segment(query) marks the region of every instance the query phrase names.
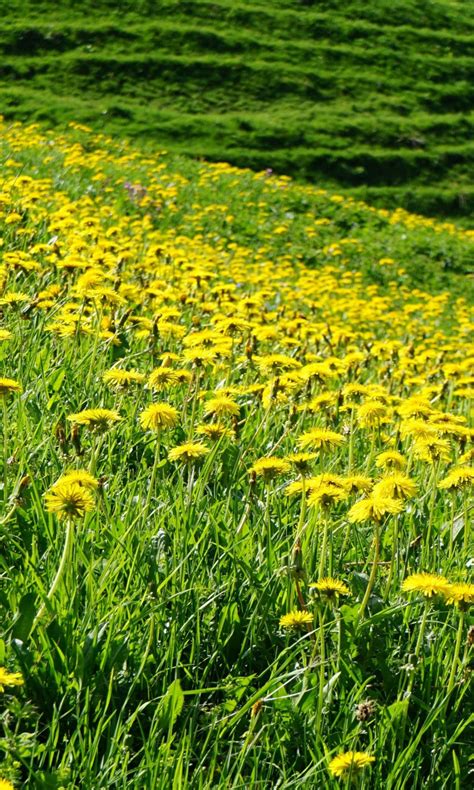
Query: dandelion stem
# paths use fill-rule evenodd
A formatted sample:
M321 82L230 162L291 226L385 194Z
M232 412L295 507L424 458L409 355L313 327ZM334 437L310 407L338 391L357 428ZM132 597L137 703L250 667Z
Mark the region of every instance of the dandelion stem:
M470 534L470 528L468 508L468 502L467 495L464 493L463 504L464 532L464 541L463 545L464 549L464 553L467 561L469 556Z
M458 666L461 648L464 626L464 611L460 609L459 616L459 620L457 632L455 648L447 689L447 695L449 696L453 690Z
M3 479L3 496L4 506L6 507L8 499L8 488L7 484L8 466L8 414L6 397L2 397L3 415Z
M360 606L358 616L358 622L362 620L373 589L374 587L377 574L378 566L380 555L380 524L376 519L375 524L375 529L373 541L374 553L371 571L363 599Z
M385 588L384 598L388 599L390 593L391 585L393 577L395 565L398 559L399 554L398 549L399 539L398 520L399 519L395 518L393 535L392 538L392 550L390 563L388 576Z
M269 484L266 491L265 508L266 537L267 543L267 553L268 571L271 567L272 551L272 537L271 520L270 505L271 485Z
M430 550L431 536L434 516L436 496L437 496L437 473L439 465L434 466L429 485L431 488L431 493L429 505L428 525L423 548L424 561L426 562L430 555Z
M320 609L319 614L319 638L320 653L319 660L320 658L319 677L319 688L315 726L315 730L318 734L321 730L321 722L324 697L325 675L325 646L324 621L322 613Z
M324 514L323 533L321 547L320 551L319 574L319 578L323 578L324 574L325 565L328 539L328 532L329 530L328 517L326 513Z
M151 499L152 499L156 481L157 471L159 462L160 454L160 439L157 435L155 446L154 460L152 470L144 511L144 517L146 518L148 514L150 509Z
M68 519L66 526L65 540L62 554L56 574L45 599L51 601L60 583L66 568L71 559L73 544L74 532L72 519ZM46 602L43 602L36 615L33 623L32 630L34 628L43 615L46 609Z
M302 532L304 527L304 523L306 515L307 506L306 483L306 478L302 475L301 484L302 485L301 492L301 503L300 514L295 542L295 545L301 538Z

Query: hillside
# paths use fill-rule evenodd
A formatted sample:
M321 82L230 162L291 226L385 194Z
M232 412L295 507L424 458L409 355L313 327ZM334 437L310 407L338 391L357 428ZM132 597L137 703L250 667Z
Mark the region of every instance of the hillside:
M347 788L355 777L360 790L389 790L467 787L472 769L473 587L472 580L473 388L472 257L474 233L398 210L391 212L266 173L194 161L160 151L147 154L127 143L73 123L64 133L4 122L0 127L0 465L3 472L0 490L0 700L1 790L170 790Z
M402 206L419 214L469 217L473 210L474 117L471 92L474 79L474 3L443 0L398 0L369 3L358 0L276 0L270 4L237 0L161 0L157 2L65 2L0 2L0 104L5 117L61 124L72 119L198 157L286 174L384 206Z

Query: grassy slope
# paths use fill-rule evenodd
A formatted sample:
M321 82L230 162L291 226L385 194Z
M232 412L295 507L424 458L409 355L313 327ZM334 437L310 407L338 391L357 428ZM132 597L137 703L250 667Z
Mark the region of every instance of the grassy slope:
M459 3L439 0L380 2L310 2L282 0L268 4L230 0L167 0L117 4L103 0L81 3L1 3L0 42L0 101L5 115L23 119L35 118L59 123L74 119L160 143L174 150L261 169L268 167L307 180L328 185L388 205L402 205L421 214L467 215L472 209L474 192L470 178L474 157L471 87L474 80L473 2Z
M425 570L463 581L471 552L468 490L450 491L436 487L469 448L466 421L472 410L472 351L466 268L472 257L473 234L398 212L393 214L260 174L163 155L146 157L120 141L74 129L62 136L16 125L0 134L1 375L18 379L24 390L3 401L1 519L0 664L24 675L24 687L7 686L1 698L1 775L34 790L189 790L342 787L328 772L328 763L339 751L362 750L377 758L359 783L361 790L417 790L468 786L474 718L470 705L468 628L474 618L439 598L408 597L400 589L406 575ZM326 508L300 508L301 498L286 496L285 485L299 476L289 469L270 486L249 477L249 466L262 455L284 456L298 449L300 435L316 426L341 433L341 445L315 454L311 474L385 476L376 461L381 450L401 450L415 488L399 516L383 521L380 564L368 596L374 522L351 523L347 513L362 492ZM100 479L92 512L77 520L62 577L39 619L34 619L56 574L64 544L65 523L46 511L44 493L70 467L92 469ZM226 385L239 407L238 419L221 418L237 435L223 436L193 473L166 459L168 451L209 424L205 403ZM142 386L117 392L102 379L111 366L162 371L186 368L193 381L156 392ZM68 417L84 408L118 408L123 419L99 438L84 427L73 435ZM179 423L156 438L139 423L143 409L158 400L175 405ZM314 635L280 629L279 618L300 605L295 578L313 616ZM307 583L329 573L348 584L347 596L327 604L312 597ZM211 364L191 366L189 341L204 329L217 357ZM365 424L351 384L360 384L363 401L387 412L382 429ZM436 431L441 457L433 465L420 455L420 433ZM306 378L275 374L290 364L303 365ZM373 713L362 719L358 705L371 698ZM303 552L293 551L298 534Z

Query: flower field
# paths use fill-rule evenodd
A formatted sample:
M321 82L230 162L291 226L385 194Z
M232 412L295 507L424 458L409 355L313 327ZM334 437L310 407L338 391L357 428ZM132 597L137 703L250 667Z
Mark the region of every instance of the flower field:
M464 788L472 782L474 601L472 520L474 363L472 305L473 232L399 211L390 212L281 177L145 151L73 123L64 134L6 122L0 125L0 398L2 414L0 705L2 722L0 788L121 788Z

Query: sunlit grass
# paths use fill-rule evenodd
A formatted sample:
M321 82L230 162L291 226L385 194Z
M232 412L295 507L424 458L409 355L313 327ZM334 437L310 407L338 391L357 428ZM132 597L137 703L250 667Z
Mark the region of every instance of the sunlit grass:
M4 762L0 774L19 788L335 787L356 780L360 787L462 787L468 781L472 724L470 669L472 662L472 454L472 322L467 262L472 255L472 233L401 212L392 214L262 173L150 155L76 126L64 135L2 125L0 395L2 410L2 639L0 646Z

